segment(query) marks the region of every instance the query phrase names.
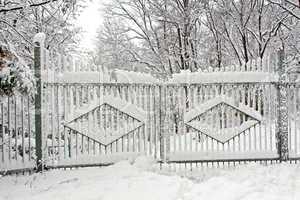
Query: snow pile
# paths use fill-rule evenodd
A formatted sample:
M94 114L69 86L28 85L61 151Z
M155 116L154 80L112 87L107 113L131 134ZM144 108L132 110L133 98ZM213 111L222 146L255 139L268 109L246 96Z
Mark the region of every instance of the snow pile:
M197 178L193 178L202 182L193 185L190 191L184 194L184 199L187 200L208 199L213 200L233 200L231 199L250 200L258 199L267 200L295 200L300 198L300 165L295 165L285 164L269 166L263 166L255 164L239 167L237 169L228 171L224 170L217 172L219 174L211 174L211 177L206 177L204 181L202 174Z
M142 153L128 152L124 152L122 153L105 154L99 155L93 155L85 154L79 155L78 154L76 158L66 158L59 160L59 161L55 159L55 156L52 160L50 157L47 161L47 165L50 166L59 166L64 165L62 166L79 165L89 165L98 164L100 163L104 165L108 165L114 163L115 163L126 160L131 163L138 157L144 154Z
M144 156L140 156L136 158L133 164L136 167L143 170L154 170L155 168L156 160L151 157Z
M197 200L201 199L218 200L234 200L232 199L247 200L259 199L268 200L291 200L300 198L300 165L284 164L268 166L264 166L256 164L242 166L234 169L208 169L190 172L190 174L186 173L186 177L181 177L175 174L163 175L137 167L143 165L148 167L152 165L148 158L139 158L132 164L126 160L109 167L101 168L88 168L76 170L55 170L47 172L43 174L34 174L30 176L12 176L0 177L0 200L8 199L11 200L33 200L37 199L50 200L94 200L98 199L105 200L115 200L119 199L130 200Z
M120 199L129 200L137 200L141 199L146 200L169 200L178 198L178 192L184 183L189 181L176 176L170 177L164 176L143 170L136 167L126 160L109 167L101 168L90 168L75 170L55 170L41 174L36 174L29 176L14 176L2 177L0 180L0 200L8 199L11 200L36 200L40 199L47 200L101 200L116 200Z

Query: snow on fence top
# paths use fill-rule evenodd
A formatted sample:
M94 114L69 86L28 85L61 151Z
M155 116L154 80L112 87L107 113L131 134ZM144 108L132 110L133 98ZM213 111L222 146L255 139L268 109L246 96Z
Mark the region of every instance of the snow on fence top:
M44 80L49 83L125 83L148 84L158 84L163 82L157 79L149 74L137 72L132 72L121 70L112 73L96 72L65 72L60 74L54 73L50 71L45 71L42 76ZM178 74L174 74L172 79L164 83L183 84L193 84L228 83L259 83L274 82L278 82L278 76L276 73L260 72L193 72L193 73L184 71Z
M33 41L35 44L37 42L41 44L41 45L45 45L44 44L46 38L46 34L41 32L39 33L38 33L34 36Z
M201 83L249 83L255 82L253 83L273 82L277 82L278 80L278 75L274 73L262 72L194 72L194 73L187 71L182 71L182 72L178 74L174 74L173 78L168 82L173 83L186 83L190 84Z
M66 72L57 74L57 73L49 70L48 71L44 71L42 77L49 83L145 83L150 84L157 83L161 82L159 80L149 74L138 72L128 71L122 70L118 70L110 72L101 70L96 72L97 71L83 72L82 71L76 72Z
M43 80L44 80L49 83L110 83L111 81L109 76L101 71L99 72L66 72L57 74L57 73L50 71L44 71L42 74Z

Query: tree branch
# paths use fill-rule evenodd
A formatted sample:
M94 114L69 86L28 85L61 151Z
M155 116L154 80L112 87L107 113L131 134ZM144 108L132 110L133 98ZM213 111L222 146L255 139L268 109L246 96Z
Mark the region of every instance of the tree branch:
M289 13L291 15L299 20L300 20L300 16L299 16L295 13L294 13L293 9L289 9L289 8L284 6L280 3L270 0L268 0L269 2L273 4L278 6ZM300 6L294 5L296 9L297 7L299 8ZM287 2L291 4L289 5L292 5L291 2Z
M4 12L8 12L20 10L24 9L28 7L36 7L51 3L59 0L47 0L39 3L35 3L25 6L27 5L21 6L20 6L9 8L4 8L0 9L0 13Z

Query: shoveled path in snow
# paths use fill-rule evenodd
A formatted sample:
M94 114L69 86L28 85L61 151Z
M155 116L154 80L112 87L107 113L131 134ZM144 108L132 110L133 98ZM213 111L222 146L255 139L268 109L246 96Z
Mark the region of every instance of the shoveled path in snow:
M300 200L300 165L290 164L284 164L268 166L263 166L254 164L238 167L234 169L213 169L202 171L194 172L192 179L190 178L164 172L156 172L152 162L148 159L141 157L136 160L133 164L126 161L121 162L109 167L101 168L90 168L75 170L55 170L41 174L36 174L29 176L12 176L0 177L0 200L70 200L168 200L241 200Z

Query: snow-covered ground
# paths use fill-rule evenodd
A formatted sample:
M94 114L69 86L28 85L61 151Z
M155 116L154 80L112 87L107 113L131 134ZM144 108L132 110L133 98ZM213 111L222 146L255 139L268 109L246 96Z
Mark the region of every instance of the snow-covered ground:
M151 160L144 157L141 157L134 161L123 161L109 167L101 168L89 168L74 170L55 170L47 172L43 174L34 174L30 176L10 176L0 177L0 200L33 200L37 199L50 200L143 200L232 200L238 199L243 200L296 200L300 199L300 165L290 164L281 164L268 166L264 166L256 164L245 165L230 169L208 169L196 171L191 174L185 173L177 174L163 170L159 172Z

